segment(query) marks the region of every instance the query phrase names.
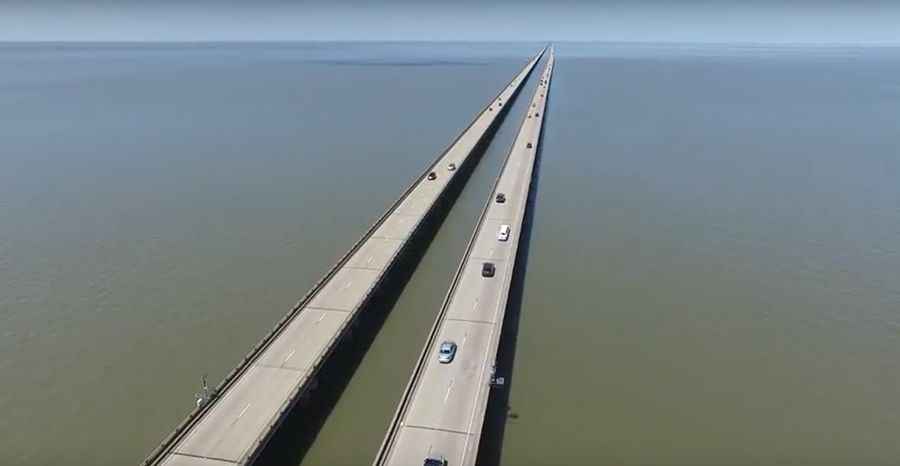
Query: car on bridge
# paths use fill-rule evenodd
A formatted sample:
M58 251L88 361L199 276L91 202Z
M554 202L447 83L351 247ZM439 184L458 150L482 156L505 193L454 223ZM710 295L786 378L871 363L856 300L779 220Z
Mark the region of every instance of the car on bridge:
M498 193L496 196L496 202L499 203L505 203L506 199L506 197L504 193Z
M485 262L484 264L483 262L482 272L482 276L488 278L493 277L495 274L495 266L493 263L489 262Z
M452 362L455 356L457 349L457 343L450 341L445 341L440 345L439 352L439 362L445 364Z
M423 466L448 466L448 461L442 456L430 456L425 459Z
M436 173L432 171L432 172L429 173L427 177L428 180L435 180L437 177Z
M504 224L502 225L501 225L498 232L497 239L500 241L507 241L509 237L510 233L511 230L510 225Z

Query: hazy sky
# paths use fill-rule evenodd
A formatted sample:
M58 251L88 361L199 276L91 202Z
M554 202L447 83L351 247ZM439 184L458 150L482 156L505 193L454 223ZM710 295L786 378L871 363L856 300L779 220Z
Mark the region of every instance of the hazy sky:
M564 1L381 0L366 1L346 0L281 1L277 0L217 1L208 0L158 1L47 0L16 1L0 0L0 40L331 40L572 40L801 43L900 43L900 1L676 1Z

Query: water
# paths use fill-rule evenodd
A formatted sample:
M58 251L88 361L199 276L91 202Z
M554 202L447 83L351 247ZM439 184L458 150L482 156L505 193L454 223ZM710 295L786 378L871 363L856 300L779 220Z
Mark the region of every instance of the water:
M570 56L562 45L552 88L510 402L515 417L507 423L502 464L731 465L874 465L900 462L900 408L900 281L900 197L897 123L900 119L899 50L821 49L734 50L710 47L702 53L670 53L671 46L652 51L575 48Z
M0 51L0 377L0 464L20 465L79 464L110 465L137 464L188 413L204 372L215 384L324 273L523 65L534 45L480 46L475 56L461 56L462 46L447 46L425 57L426 46L377 46L280 44L198 46L152 45L4 46Z
M501 464L717 465L722 464L895 464L900 458L900 316L900 202L898 142L900 49L560 44L548 114L510 397ZM0 47L0 465L135 464L188 412L202 373L217 382L354 240L516 71L538 44L387 44L149 45L84 44ZM517 102L308 454L289 464L369 464L523 111Z

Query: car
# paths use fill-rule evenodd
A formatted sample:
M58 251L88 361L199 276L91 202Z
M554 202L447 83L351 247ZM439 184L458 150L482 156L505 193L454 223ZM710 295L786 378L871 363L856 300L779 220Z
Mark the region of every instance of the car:
M439 362L445 364L452 362L455 356L457 349L457 343L450 341L445 341L440 345L439 350Z
M500 226L497 237L499 241L506 241L508 240L511 229L509 225L504 224Z
M529 141L526 145L526 148L531 149L533 146L534 145L530 142Z
M430 456L425 459L423 466L448 466L448 461L442 456Z
M448 171L453 171L457 168L455 163L450 163L447 168L448 168Z
M437 177L436 173L432 171L432 172L429 173L427 177L428 180L435 180Z
M494 264L489 262L484 262L482 268L482 276L488 278L493 277L495 274L495 266Z
M506 199L506 197L504 193L498 193L496 196L496 202L499 203L505 203Z

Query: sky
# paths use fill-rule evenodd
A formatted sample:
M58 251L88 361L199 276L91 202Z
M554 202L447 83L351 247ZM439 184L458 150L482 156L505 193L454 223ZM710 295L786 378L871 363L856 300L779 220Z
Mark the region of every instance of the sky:
M593 41L659 42L900 44L900 1L880 1L668 0L643 1L603 0L482 0L370 0L313 0L301 1L267 0L152 0L0 0L0 41L211 41L332 40Z

